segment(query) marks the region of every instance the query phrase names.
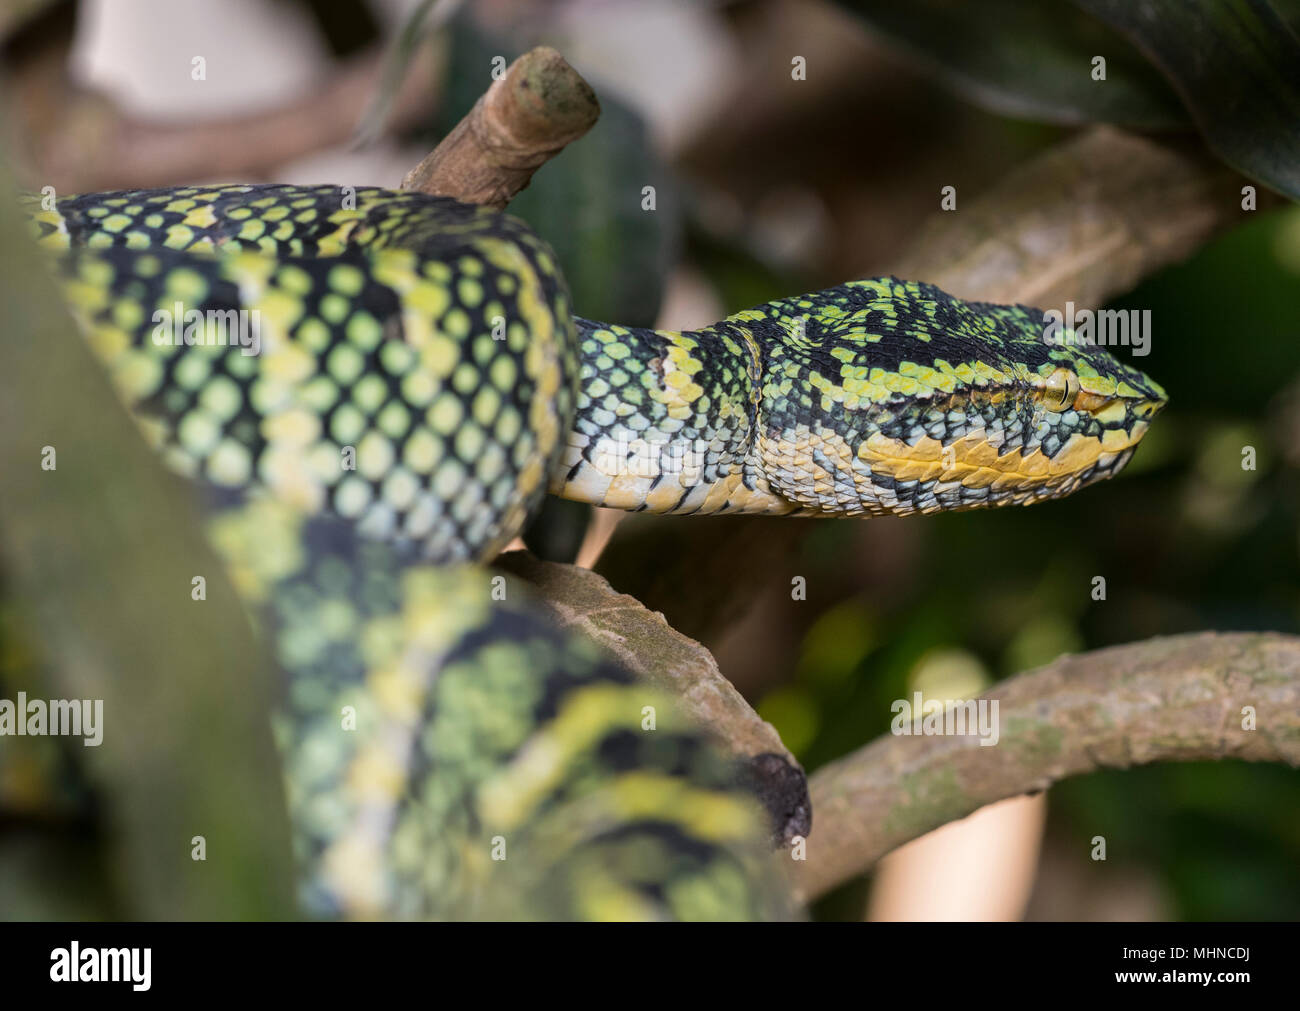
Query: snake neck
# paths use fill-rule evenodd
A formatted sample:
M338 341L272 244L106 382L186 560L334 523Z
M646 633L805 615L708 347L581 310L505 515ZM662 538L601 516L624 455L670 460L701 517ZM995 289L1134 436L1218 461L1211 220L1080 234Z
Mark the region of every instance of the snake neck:
M762 344L747 327L729 321L689 332L625 327L574 318L581 358L576 412L561 465L554 473L550 490L561 497L607 507L659 513L790 513L797 507L772 491L756 448L764 362Z

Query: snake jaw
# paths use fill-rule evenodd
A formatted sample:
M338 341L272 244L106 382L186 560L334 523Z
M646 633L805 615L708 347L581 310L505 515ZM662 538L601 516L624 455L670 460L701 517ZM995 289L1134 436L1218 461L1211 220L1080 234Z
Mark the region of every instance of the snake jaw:
M1063 496L1122 470L1166 399L1164 391L1146 375L1093 344L1057 344L1044 339L1039 312L1023 307L961 302L928 285L882 278L772 305L776 313L811 312L800 342L769 341L758 453L774 490L797 505L802 515L839 516L924 513L1034 502Z
M1121 471L1166 401L1161 390L1107 397L1078 393L1067 407L1034 384L1017 390L989 394L971 391L946 397L901 398L861 412L852 426L866 433L854 444L822 421L764 438L759 451L774 488L799 506L802 515L841 516L921 513L1031 503L1064 496Z

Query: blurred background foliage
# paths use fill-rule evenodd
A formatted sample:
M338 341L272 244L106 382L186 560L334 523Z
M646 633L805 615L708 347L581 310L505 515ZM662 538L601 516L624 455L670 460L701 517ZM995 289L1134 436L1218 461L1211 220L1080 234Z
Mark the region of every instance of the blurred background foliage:
M239 33L261 31L268 17L317 56L297 72L307 87L371 41L395 37L418 11L442 53L437 101L365 154L341 148L277 165L270 179L393 184L489 85L492 58L552 44L597 88L604 114L590 135L553 160L511 207L556 247L582 316L684 329L775 297L887 272L950 184L962 203L1089 122L1106 122L1201 140L1255 183L1295 197L1300 163L1299 6L1294 0L1128 4L1058 0L630 2L489 0L470 2L232 0L219 5ZM598 569L713 650L721 666L811 771L888 731L891 701L922 689L952 698L1067 653L1198 629L1300 632L1300 208L1264 198L1235 228L1110 303L1152 312L1151 354L1135 362L1167 388L1172 401L1123 475L1063 501L1021 509L863 522L702 520L633 516L619 523ZM1300 919L1300 778L1293 770L1225 762L1160 766L1080 777L1051 789L1046 836L1027 915L1033 918ZM122 5L86 0L77 6L77 38L69 65L80 86L122 96L148 53L102 54L89 34ZM566 561L577 556L592 510L551 503L526 538L539 553ZM821 901L816 916L861 919L867 878ZM693 543L736 540L726 569L698 574ZM173 39L183 38L183 5L138 1ZM773 524L807 524L792 552L767 554ZM1193 80L1194 54L1212 51L1212 88ZM1108 861L1090 861L1091 838L1107 837ZM1093 56L1107 56L1107 81L1091 78ZM37 154L25 166L30 186L44 179ZM791 600L793 577L806 579L807 601ZM792 80L792 56L806 59L806 80ZM20 79L9 93L18 103L34 101ZM656 212L641 209L645 186L655 187ZM23 18L6 25L21 54ZM1106 579L1106 600L1091 599L1096 576ZM1256 450L1256 469L1242 470L1245 446ZM195 45L175 42L183 63Z

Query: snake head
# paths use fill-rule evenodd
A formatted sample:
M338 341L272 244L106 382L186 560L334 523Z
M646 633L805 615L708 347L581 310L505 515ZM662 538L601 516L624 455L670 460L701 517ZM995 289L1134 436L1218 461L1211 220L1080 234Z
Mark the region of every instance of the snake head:
M774 303L746 319L761 329L780 323L785 333L767 344L757 446L760 464L771 488L808 515L902 514L1032 502L1062 496L1120 471L1167 400L1161 386L1099 345L1081 340L1074 331L1052 331L1043 312L1025 307L964 302L929 285L886 279L851 283L818 295Z

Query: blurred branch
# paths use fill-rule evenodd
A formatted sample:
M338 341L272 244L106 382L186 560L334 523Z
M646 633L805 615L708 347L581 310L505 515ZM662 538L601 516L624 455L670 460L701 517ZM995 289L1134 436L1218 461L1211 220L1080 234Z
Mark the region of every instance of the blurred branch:
M38 185L51 184L61 191L154 187L202 179L244 179L266 175L292 160L349 141L384 72L383 53L368 53L345 64L317 90L293 103L251 115L175 126L143 121L122 112L109 98L74 87L66 76L66 53L58 49L26 61L9 84L15 99L14 125L21 127L23 174ZM425 116L439 96L446 41L436 37L416 51L394 98L388 127L398 131Z
M294 881L280 764L273 744L269 717L274 668L256 646L241 603L204 538L196 505L147 448L65 309L46 265L28 239L14 201L0 200L0 313L6 321L1 340L5 366L0 373L0 552L6 594L26 620L24 638L48 662L35 665L32 684L6 685L40 699L103 700L100 745L71 748L98 793L120 913L131 919L283 919L295 916ZM199 574L207 578L207 600L191 600L191 580ZM191 859L192 837L206 838L206 860ZM12 192L12 182L4 172L0 191Z
M1189 256L1214 235L1246 219L1240 189L1246 180L1195 145L1160 141L1107 127L1094 127L1056 147L1011 174L986 193L955 211L932 217L897 265L896 273L909 279L928 281L959 297L997 302L1019 302L1037 306L1062 306L1067 299L1093 309L1161 268Z
M813 774L810 785L817 822L809 840L807 862L795 864L796 889L802 899L812 898L866 870L890 850L1002 798L1039 791L1064 778L1106 768L1123 768L1154 762L1232 758L1300 765L1300 638L1278 634L1200 633L1152 640L1061 658L1046 666L1005 681L981 697L999 700L997 745L983 747L974 736L885 736ZM1242 730L1246 706L1253 707L1257 729Z
M471 110L427 157L406 175L401 188L433 195L453 196L467 202L503 209L517 193L526 188L535 170L589 130L600 115L600 107L592 88L553 48L537 47L515 60L501 79L495 80Z
M682 710L742 761L763 803L772 815L778 844L788 843L795 835L806 835L811 824L806 776L799 764L783 745L775 729L760 718L719 670L713 656L702 646L671 628L660 614L651 612L632 597L616 593L603 578L583 568L542 561L523 551L500 555L495 565L534 584L561 625L577 629L619 659L633 673L676 697Z

